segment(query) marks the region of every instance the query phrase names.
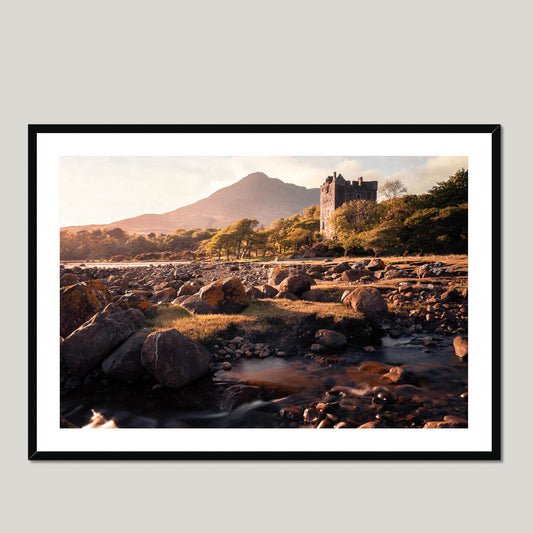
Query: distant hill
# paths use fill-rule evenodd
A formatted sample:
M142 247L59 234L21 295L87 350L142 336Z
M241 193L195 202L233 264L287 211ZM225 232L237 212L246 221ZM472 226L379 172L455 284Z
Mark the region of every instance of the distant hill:
M74 232L85 230L103 229L119 227L130 233L147 234L152 232L168 234L178 228L188 229L197 228L222 228L242 218L254 218L266 226L275 220L288 217L300 213L307 207L318 204L320 200L320 188L309 189L272 178L261 172L255 172L230 185L219 190L207 197L194 203L163 214L145 214L104 225L73 226L62 228Z

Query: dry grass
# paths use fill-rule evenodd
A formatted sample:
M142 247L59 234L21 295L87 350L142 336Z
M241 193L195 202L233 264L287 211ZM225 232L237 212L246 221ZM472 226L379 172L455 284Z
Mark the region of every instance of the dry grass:
M159 308L155 318L150 321L150 326L155 330L175 328L185 335L193 339L206 344L213 344L219 336L225 336L239 333L250 334L263 334L276 331L282 328L288 331L292 328L304 324L310 317L317 318L364 318L340 303L322 302L293 301L282 299L252 300L241 314L227 315L223 314L203 315L193 315L180 306L167 306Z
M408 266L409 263L430 263L441 262L448 266L455 266L463 268L467 268L468 264L468 255L462 254L463 255L450 254L448 255L435 255L413 256L384 256L380 258L387 264L391 264ZM334 258L320 258L316 259L312 258L290 260L277 262L272 263L278 265L301 264L303 262L317 264L337 264L341 262L358 262L372 258L368 256L343 256Z

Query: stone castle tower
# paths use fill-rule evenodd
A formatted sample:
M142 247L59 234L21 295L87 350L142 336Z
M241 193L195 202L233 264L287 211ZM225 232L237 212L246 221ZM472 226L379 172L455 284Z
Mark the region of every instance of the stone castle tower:
M345 203L349 201L361 199L366 200L376 201L377 197L378 181L363 182L363 178L359 177L357 181L352 182L345 180L341 174L334 172L332 176L328 176L326 180L320 189L320 231L326 239L334 238L335 233L332 218L334 211Z

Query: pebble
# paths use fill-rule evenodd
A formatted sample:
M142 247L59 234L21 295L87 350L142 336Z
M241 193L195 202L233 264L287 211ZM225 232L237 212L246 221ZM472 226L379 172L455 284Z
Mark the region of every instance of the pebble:
M318 413L315 409L311 408L306 408L303 414L304 421L311 424L315 424L318 421L319 417Z

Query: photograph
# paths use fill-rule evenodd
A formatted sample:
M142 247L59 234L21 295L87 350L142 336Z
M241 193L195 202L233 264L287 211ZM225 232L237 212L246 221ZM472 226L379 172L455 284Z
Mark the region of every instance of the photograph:
M499 126L277 126L152 126L35 126L30 126L30 248L34 243L33 270L37 306L33 321L35 352L30 351L30 458L165 458L169 457L348 458L499 458L498 319L499 266L494 254L498 248Z

